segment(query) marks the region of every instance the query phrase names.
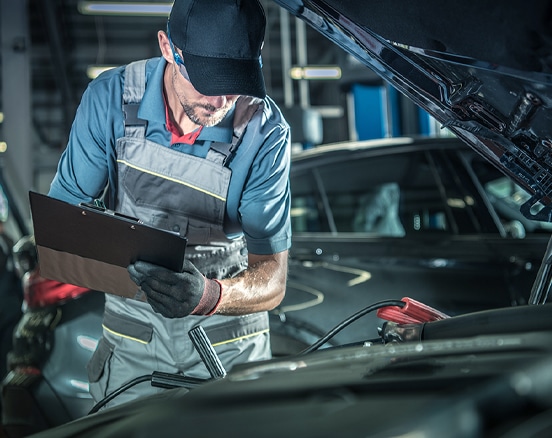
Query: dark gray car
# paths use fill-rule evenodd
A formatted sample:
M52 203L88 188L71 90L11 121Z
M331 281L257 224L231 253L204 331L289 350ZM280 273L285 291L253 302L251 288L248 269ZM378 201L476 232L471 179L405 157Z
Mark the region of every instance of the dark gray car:
M524 191L459 139L450 137L435 138L399 138L328 145L298 153L293 157L291 177L293 238L288 288L284 301L276 312L283 323L279 326L273 317L274 332L287 332L308 344L359 310L381 300L409 297L434 307L451 316L481 310L526 304L550 236L551 224L525 218L518 209L529 197ZM334 346L378 338L378 328L384 322L371 313L332 338Z

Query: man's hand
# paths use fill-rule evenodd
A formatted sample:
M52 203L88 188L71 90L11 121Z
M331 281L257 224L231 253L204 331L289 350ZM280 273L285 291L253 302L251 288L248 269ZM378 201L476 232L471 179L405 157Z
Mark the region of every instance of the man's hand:
M168 318L177 318L192 315L209 315L215 312L221 299L222 286L218 281L205 278L189 260L185 260L183 272L178 273L150 263L138 261L127 268L131 279L137 284L146 295L148 300L154 311Z

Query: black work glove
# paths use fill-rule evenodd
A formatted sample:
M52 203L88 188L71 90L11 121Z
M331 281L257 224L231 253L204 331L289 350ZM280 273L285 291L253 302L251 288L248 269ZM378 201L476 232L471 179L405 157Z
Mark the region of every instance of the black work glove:
M141 289L146 294L148 302L152 307L154 311L168 318L177 318L192 315L209 315L214 313L220 301L222 289L221 285L218 281L205 278L189 260L185 260L183 272L179 273L147 262L139 261L129 265L127 269L131 278Z

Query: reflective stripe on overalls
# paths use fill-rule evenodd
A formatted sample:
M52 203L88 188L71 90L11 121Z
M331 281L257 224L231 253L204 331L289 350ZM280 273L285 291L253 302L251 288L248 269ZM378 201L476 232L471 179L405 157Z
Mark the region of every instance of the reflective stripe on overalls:
M206 277L223 279L236 275L247 267L247 254L244 239L228 240L223 229L227 195L231 172L224 164L238 143L249 120L260 105L240 96L236 105L233 144L213 144L206 158L190 156L145 139L146 122L137 118L137 109L145 88L145 61L139 61L126 66L124 92L125 136L117 140L118 183L115 209L153 226L179 232L188 238L187 256ZM218 315L167 319L153 312L149 304L106 294L103 345L104 355L113 357L109 366L110 375L95 395L91 387L92 396L101 398L137 375L158 371L178 373L205 378L210 377L188 337L188 331L200 323L227 371L236 363L270 358L268 314L264 312L237 317ZM155 388L140 387L132 397L154 392ZM100 364L97 373L106 372L106 367ZM89 368L90 374L94 374L92 360Z

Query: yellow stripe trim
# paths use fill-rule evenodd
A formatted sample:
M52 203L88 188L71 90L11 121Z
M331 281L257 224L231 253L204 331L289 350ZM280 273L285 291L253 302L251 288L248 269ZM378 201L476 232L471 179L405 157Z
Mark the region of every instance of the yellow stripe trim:
M102 324L103 329L116 336L117 336L131 340L144 344L149 344L149 342L136 338L126 335L116 332L108 328L104 325Z
M264 330L232 339L227 340L212 344L213 348L214 347L227 344L234 342L235 342L263 334L269 332L269 329L264 329Z
M265 329L261 331L231 339L212 344L213 348L214 347L231 343L246 339L263 334L269 332L269 329ZM114 335L131 340L144 344L148 344L149 342L136 338L126 335L120 333L112 330L102 324L103 329Z
M215 194L206 190L202 189L198 187L184 182L174 178L168 177L159 173L148 170L132 164L124 160L117 160L118 163L121 163L140 171L144 173L147 173L182 185L187 186L193 189L208 195L226 202L226 198Z

